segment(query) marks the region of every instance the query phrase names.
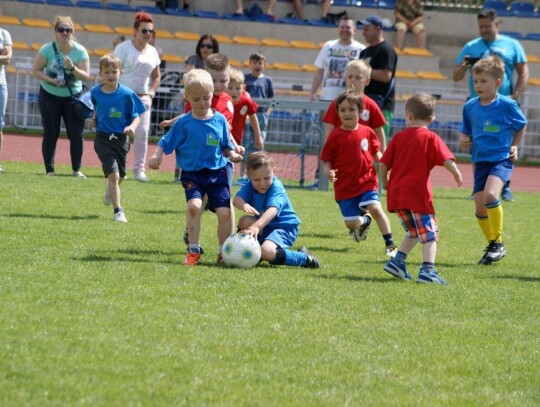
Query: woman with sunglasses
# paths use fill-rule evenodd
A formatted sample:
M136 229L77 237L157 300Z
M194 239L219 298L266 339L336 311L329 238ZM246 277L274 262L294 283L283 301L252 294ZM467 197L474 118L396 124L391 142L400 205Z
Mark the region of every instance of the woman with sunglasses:
M133 170L134 178L142 182L149 182L145 172L146 157L148 146L148 136L150 124L152 100L159 85L161 78L159 66L161 62L156 48L150 44L154 31L154 24L152 16L145 12L137 12L135 19L132 39L117 45L113 52L122 62L123 74L120 78L120 83L134 90L140 97L147 110L140 117L140 122L135 131L133 144L134 156Z
M33 64L32 72L41 82L38 103L44 131L42 145L42 152L47 175L54 176L55 172L54 164L57 141L60 133L61 120L63 119L69 141L73 177L86 178L80 170L83 151L83 132L85 122L76 115L68 85L75 96L83 91L83 83L89 79L90 64L88 54L85 48L74 40L74 24L70 17L57 16L54 24L55 41L44 44L38 52Z
M191 55L185 62L186 68L186 73L192 69L205 69L205 63L208 56L215 53L219 53L219 44L216 38L209 34L203 34L200 38L197 44L195 54Z

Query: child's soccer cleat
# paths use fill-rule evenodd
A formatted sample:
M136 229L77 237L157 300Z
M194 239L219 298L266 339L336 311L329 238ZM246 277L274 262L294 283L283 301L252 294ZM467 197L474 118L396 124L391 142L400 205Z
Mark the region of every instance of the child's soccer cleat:
M187 227L186 227L184 231L183 238L184 243L188 246L189 244L189 235ZM204 251L201 245L200 248L200 253L201 255L204 254Z
M218 266L225 266L225 261L224 263L223 257L221 253L220 252L217 256L216 262Z
M302 267L309 268L318 268L320 267L320 263L316 257L310 254L309 250L304 246L301 246L298 250L298 252L302 252L302 253L306 254L307 258L306 264Z
M514 202L514 197L512 192L509 186L510 184L510 182L508 181L503 188L501 192L501 196L504 201Z
M371 221L369 224L365 223L361 225L358 229L353 230L349 232L351 238L357 242L360 242L366 240L368 231L371 224ZM364 215L370 218L372 218L370 214L368 214Z
M398 250L396 246L392 245L388 245L390 246L386 246L385 251L386 256L393 258L394 258Z
M413 280L412 276L407 272L405 262L399 262L392 258L387 263L384 267L384 271L385 271L397 278L405 280Z
M0 166L0 173L5 173L5 172L1 165Z
M112 203L109 192L107 183L105 186L105 192L103 198L103 203L108 206L112 204Z
M417 283L427 283L427 284L431 283L443 285L448 285L447 282L438 275L435 269L428 269L420 268L419 277L418 275Z
M484 255L477 264L489 265L494 262L501 260L506 254L504 245L494 240L487 245Z
M113 220L119 222L127 223L127 220L123 211L122 211L115 213L113 217Z
M183 264L187 266L195 266L199 262L201 255L200 253L190 252L188 252L184 260Z

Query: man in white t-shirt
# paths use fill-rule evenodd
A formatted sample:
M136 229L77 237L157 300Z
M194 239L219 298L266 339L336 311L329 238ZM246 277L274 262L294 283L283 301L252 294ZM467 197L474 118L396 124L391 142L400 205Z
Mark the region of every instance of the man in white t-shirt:
M338 28L339 35L338 39L326 42L319 53L314 63L318 69L313 78L311 91L310 100L315 100L318 89L322 86L322 93L319 100L326 101L333 101L345 88L345 80L344 76L347 64L351 60L358 59L360 52L366 47L354 39L356 28L354 20L345 14L340 20Z

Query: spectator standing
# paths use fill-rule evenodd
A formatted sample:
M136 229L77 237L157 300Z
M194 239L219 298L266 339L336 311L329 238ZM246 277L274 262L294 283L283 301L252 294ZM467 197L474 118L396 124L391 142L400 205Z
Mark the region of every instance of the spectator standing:
M529 76L529 71L525 52L518 41L510 37L498 33L499 22L495 10L489 9L478 14L477 19L480 37L470 41L464 46L456 59L456 65L453 72L454 81L461 81L469 71L469 99L477 96L474 87L473 78L471 73L473 64L480 59L495 55L500 57L504 63L504 75L498 94L509 96L517 102L526 87ZM502 190L502 200L514 201L509 179ZM513 85L513 77L514 69L518 75L515 85Z
M77 116L68 86L76 96L83 91L83 83L89 79L90 64L88 54L85 48L74 40L74 24L70 17L57 16L54 24L55 41L44 44L39 50L33 64L32 72L35 77L41 81L38 103L43 125L43 133L42 152L47 175L51 176L55 175L54 161L57 142L60 132L61 119L65 125L67 136L70 142L70 150L73 177L86 178L80 170L83 151L83 132L85 121Z
M334 40L329 41L324 44L314 63L318 68L313 77L310 98L310 100L315 100L317 93L322 84L322 92L320 100L325 101L332 101L344 90L345 84L345 73L347 64L350 60L357 59L361 51L366 47L354 39L356 28L354 20L350 17L346 15L340 19L338 28L339 38Z
M386 120L386 124L384 128L387 144L391 126L395 104L395 74L398 60L397 55L392 46L385 41L383 34L383 21L377 16L370 16L360 22L362 25L362 33L368 46L360 54L360 58L368 62L372 69L370 82L365 88L364 92L379 105Z
M161 62L156 48L150 44L154 30L154 23L151 15L144 12L138 12L135 17L133 38L118 45L113 52L122 62L124 73L120 78L120 83L132 89L138 94L147 110L140 117L140 122L136 129L133 142L134 156L133 170L135 179L145 183L149 181L145 171L145 167L148 144L148 136L150 124L152 100L159 85L161 76L159 66Z
M194 68L199 69L205 69L206 60L208 56L215 53L219 53L219 44L216 38L209 34L205 34L200 37L196 47L195 54L191 55L185 62L187 72Z
M410 31L416 35L418 47L421 48L425 48L426 38L425 31L425 27L422 22L423 16L423 8L419 0L398 0L395 9L394 13L396 20L395 26L396 30L396 40L395 47L402 50L406 32Z
M10 63L12 55L12 40L9 32L1 28L0 29L0 154L1 154L3 142L3 129L5 125L5 120L4 120L8 96L8 92L4 66ZM5 172L0 164L0 173Z

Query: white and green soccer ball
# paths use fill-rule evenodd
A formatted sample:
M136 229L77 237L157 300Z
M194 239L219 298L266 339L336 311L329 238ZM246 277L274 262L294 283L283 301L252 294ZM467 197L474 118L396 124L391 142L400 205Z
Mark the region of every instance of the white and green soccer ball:
M222 256L226 265L232 267L238 267L246 269L254 267L260 261L261 253L261 248L259 243L250 235L240 233L236 233L225 240L223 247Z

